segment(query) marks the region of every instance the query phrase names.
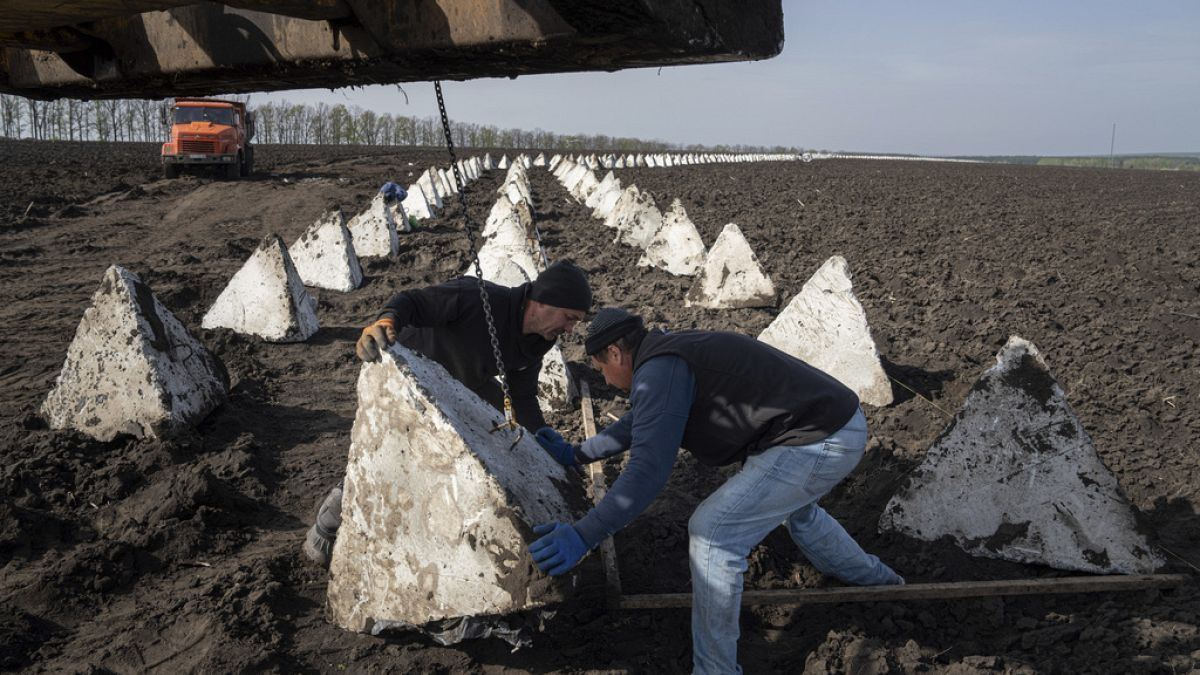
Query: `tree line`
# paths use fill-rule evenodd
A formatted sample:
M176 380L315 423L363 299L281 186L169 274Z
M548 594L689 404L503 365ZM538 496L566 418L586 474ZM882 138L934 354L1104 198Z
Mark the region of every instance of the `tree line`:
M163 142L169 139L171 100L124 99L87 101L68 99L41 101L0 93L0 136L11 139L26 138L41 140L124 142ZM255 142L262 144L296 144L438 146L445 144L440 119L380 113L342 104L295 104L284 102L248 106L255 116ZM716 152L801 152L798 148L737 145L709 146L587 134L565 134L536 129L503 128L493 125L451 121L451 135L457 147L532 149L601 152L711 151ZM223 97L248 103L248 95Z

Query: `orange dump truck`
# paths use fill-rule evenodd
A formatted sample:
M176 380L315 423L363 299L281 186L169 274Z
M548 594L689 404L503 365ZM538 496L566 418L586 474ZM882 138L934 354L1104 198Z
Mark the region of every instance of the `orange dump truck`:
M175 178L186 167L208 166L215 167L227 178L233 179L250 174L253 170L254 150L250 143L253 133L253 115L247 111L243 103L216 99L176 98L172 111L170 140L162 145L161 156L165 178Z

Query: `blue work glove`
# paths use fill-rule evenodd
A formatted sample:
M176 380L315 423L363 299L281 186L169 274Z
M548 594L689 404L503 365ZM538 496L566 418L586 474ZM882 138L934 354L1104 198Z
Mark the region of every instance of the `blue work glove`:
M557 462L567 467L577 467L578 463L575 457L575 448L550 426L545 426L535 431L535 439Z
M407 196L407 192L394 182L389 181L389 182L384 183L379 192L385 196L385 200L403 201Z
M587 552L587 548L580 536L572 525L555 522L549 522L534 527L534 533L542 536L529 546L529 550L539 569L553 576L560 576L570 571Z

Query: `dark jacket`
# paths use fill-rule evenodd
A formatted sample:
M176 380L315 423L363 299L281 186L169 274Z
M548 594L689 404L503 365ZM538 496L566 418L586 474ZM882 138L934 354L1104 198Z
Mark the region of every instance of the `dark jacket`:
M688 330L668 333L653 331L646 335L635 354L634 369L657 356L673 354L687 361L696 382L695 398L690 410L681 445L704 464L721 465L743 460L746 456L777 445L804 445L822 440L844 426L857 411L859 402L855 393L832 377L800 360L756 339L736 333Z
M393 318L400 343L440 363L454 377L498 409L503 407L503 392L495 377L498 373L481 301L477 278L465 277L434 286L401 292L389 302L379 316ZM522 335L523 312L530 284L509 288L484 281L496 330L496 334L507 375L516 420L531 431L546 425L537 400L538 377L544 355L555 344L536 334Z

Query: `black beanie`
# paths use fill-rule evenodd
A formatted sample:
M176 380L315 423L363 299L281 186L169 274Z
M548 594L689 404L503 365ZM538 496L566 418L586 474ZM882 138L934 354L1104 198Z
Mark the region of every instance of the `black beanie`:
M532 284L529 296L532 300L556 307L586 312L590 310L592 297L586 274L570 261L557 261L542 272Z
M620 308L606 308L599 311L589 325L587 335L585 339L585 351L588 356L594 356L628 333L636 329L644 329L644 324L641 317Z

